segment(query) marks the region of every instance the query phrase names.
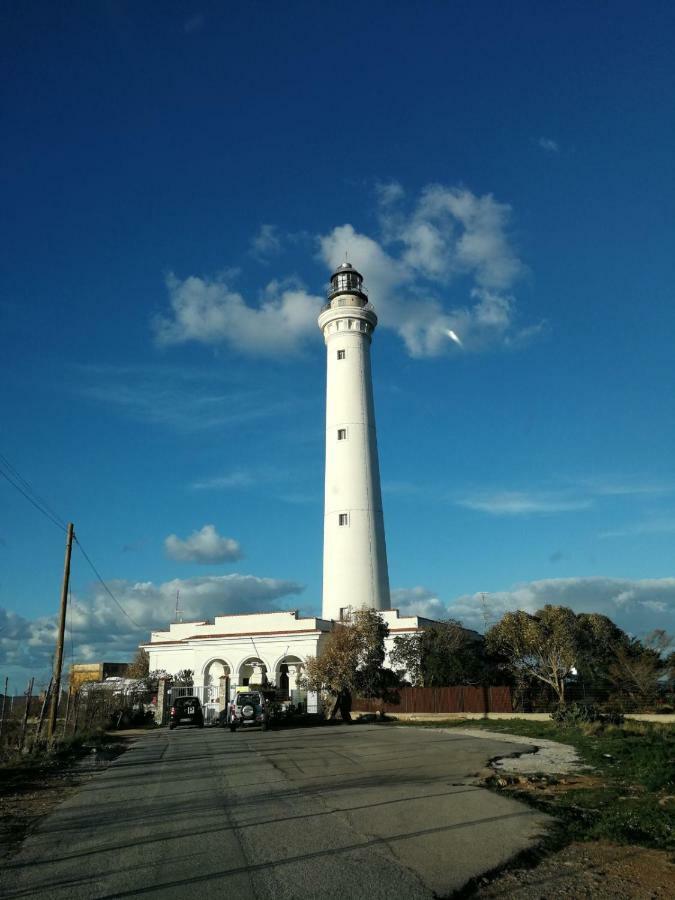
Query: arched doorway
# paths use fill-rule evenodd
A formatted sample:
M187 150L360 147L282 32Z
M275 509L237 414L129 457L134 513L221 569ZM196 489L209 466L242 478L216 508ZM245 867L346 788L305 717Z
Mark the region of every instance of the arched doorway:
M249 686L262 686L268 684L268 672L266 664L258 657L251 657L240 664L237 682L238 685Z
M203 679L204 691L203 702L206 720L211 721L219 716L222 711L226 709L230 696L231 669L228 663L222 659L213 659L205 665L203 672Z
M297 680L303 669L304 665L302 660L298 657L294 655L286 655L277 663L275 677L277 687L282 698L287 699L292 699L294 692L297 692Z

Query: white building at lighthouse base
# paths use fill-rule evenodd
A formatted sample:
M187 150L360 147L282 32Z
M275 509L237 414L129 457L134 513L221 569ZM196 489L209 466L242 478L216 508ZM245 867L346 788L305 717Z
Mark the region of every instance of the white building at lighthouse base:
M192 670L195 691L205 703L210 719L220 711L238 686L266 682L297 702L306 702L306 694L297 688L297 678L303 671L307 657L320 655L333 623L319 617L300 617L297 610L217 616L211 621L171 623L167 631L152 632L148 643L141 645L148 653L150 671L164 671L172 675L186 669ZM416 616L401 616L398 610L381 610L380 614L390 630L384 646L389 654L395 637L415 633L431 624L431 620Z

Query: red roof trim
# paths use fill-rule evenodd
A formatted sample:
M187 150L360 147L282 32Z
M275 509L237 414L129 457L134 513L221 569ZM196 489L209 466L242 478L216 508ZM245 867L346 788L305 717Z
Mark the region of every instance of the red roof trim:
M234 633L208 634L203 634L191 635L185 638L166 641L149 642L139 645L143 647L151 647L166 644L178 644L197 639L206 639L236 637L247 638L252 636L261 637L268 635L291 634L305 634L310 633L317 634L328 633L318 629L297 629L292 631L286 630L258 632Z

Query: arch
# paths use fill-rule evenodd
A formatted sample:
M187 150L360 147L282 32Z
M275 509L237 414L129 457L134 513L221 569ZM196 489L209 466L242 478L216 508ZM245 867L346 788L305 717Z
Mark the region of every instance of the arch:
M203 686L208 686L212 684L218 684L221 677L226 676L232 677L232 668L228 662L221 657L213 657L204 663L201 673Z
M279 690L282 695L290 696L293 691L297 689L296 676L304 669L305 662L302 658L292 653L286 653L277 660L274 669L274 681Z
M259 683L255 679L261 676L263 681L270 681L270 668L264 660L259 656L252 655L246 658L240 662L237 671L237 684L243 685Z

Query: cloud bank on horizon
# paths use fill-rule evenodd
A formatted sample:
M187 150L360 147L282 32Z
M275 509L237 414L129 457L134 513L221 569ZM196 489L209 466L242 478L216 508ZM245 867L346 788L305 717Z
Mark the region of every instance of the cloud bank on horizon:
M109 580L108 585L129 617L122 616L100 585L93 586L85 597L73 594L69 607L66 635L66 668L71 636L75 657L78 661L131 659L139 643L148 640L151 630L166 630L174 615L176 594L179 590L183 621L200 621L220 614L253 612L294 606L291 599L302 593L305 586L297 582L234 573L225 575L207 575L158 583ZM0 668L12 681L33 674L48 679L51 669L57 630L57 616L47 616L30 619L0 607ZM23 685L14 683L18 690ZM289 598L281 605L282 598Z
M305 588L299 583L250 575L231 574L175 579L159 584L118 580L109 582L111 588L135 624L119 615L102 588L95 585L87 596L74 596L71 603L67 636L72 632L76 658L80 661L130 659L139 643L148 640L151 630L166 630L174 614L176 593L179 589L184 621L199 621L219 615L296 607L294 600ZM508 590L485 594L463 595L447 603L426 587L400 588L392 591L392 605L406 615L419 615L437 619L457 618L467 627L480 631L499 620L505 612L517 609L533 612L547 604L568 606L577 612L596 612L606 615L629 633L640 637L659 627L675 635L675 577L637 580L603 577L581 577L538 580L517 585ZM28 619L0 607L0 665L20 690L22 683L18 679L34 674L48 680L56 634L56 616ZM303 614L314 615L315 611L305 608Z
M402 588L392 592L392 604L400 608L402 612L440 619L449 617L458 619L467 627L483 631L486 624L495 624L507 611L522 610L532 613L547 604L565 606L577 612L596 612L607 616L627 632L638 637L660 627L675 636L675 577L655 579L629 579L595 576L543 579L519 584L509 590L481 594L463 595L448 603L443 601L432 591L424 587Z
M344 260L346 250L352 263L363 273L383 327L392 329L401 337L411 358L438 356L452 347L476 352L494 347L518 348L543 330L543 323L520 326L512 289L527 272L514 247L510 236L511 206L496 200L492 194L477 195L466 188L430 184L411 202L400 184L391 182L377 186L378 233L374 237L357 231L351 223L337 226L328 233L314 237L319 259L331 270ZM167 280L170 310L153 321L156 343L167 346L193 341L209 344L226 344L239 352L254 355L273 356L300 350L306 340L315 336L317 312L324 299L308 292L298 280L272 281L265 287L259 305L253 305L229 284L233 278L190 276L182 280L171 274ZM279 252L283 240L278 228L265 224L252 240L251 253L258 259Z

